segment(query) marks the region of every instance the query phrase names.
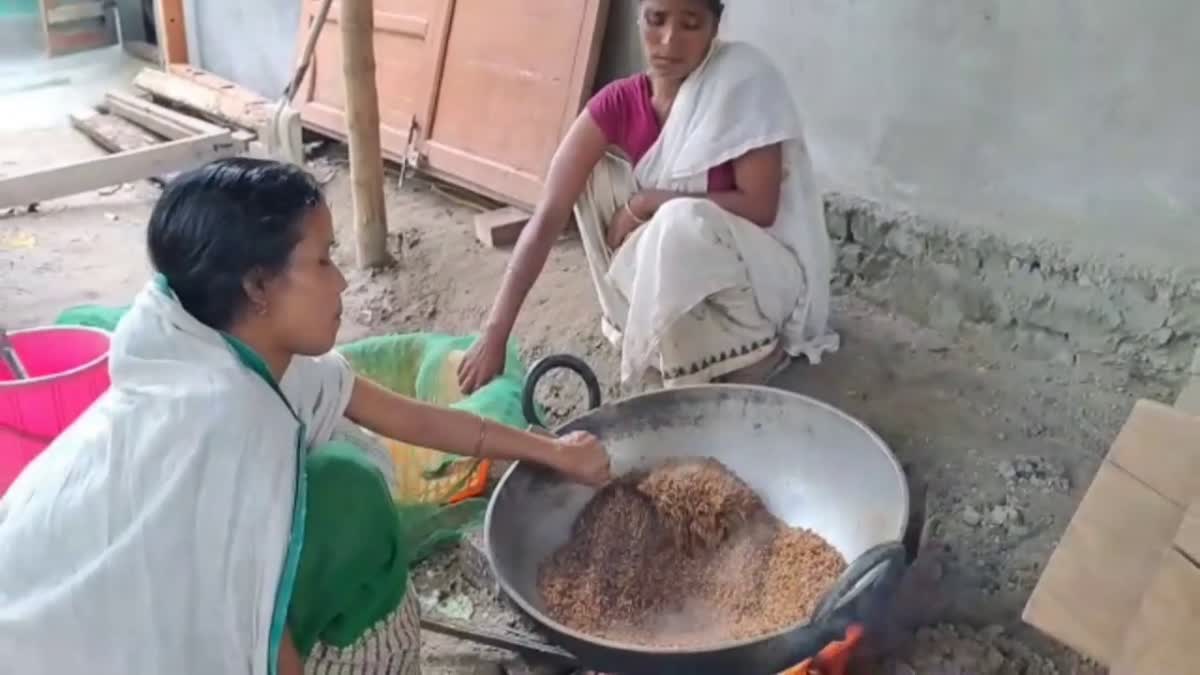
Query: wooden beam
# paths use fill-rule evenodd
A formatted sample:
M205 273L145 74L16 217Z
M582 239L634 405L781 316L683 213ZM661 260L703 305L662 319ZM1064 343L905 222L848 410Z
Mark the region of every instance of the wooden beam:
M514 207L506 207L475 215L475 229L478 240L486 246L493 248L510 246L516 243L523 228L527 223L531 216L528 212Z
M387 219L384 189L384 172L382 154L374 46L374 2L370 0L358 0L341 3L340 11L344 85L346 92L346 118L349 141L351 176L358 263L360 267L371 268L385 266L393 262L387 247Z
M113 6L113 2L91 1L58 6L47 9L46 20L48 24L53 25L91 19L103 18Z
M92 109L87 109L72 113L69 117L72 126L82 133L104 150L111 153L117 153L135 150L159 144L162 140L148 131L121 117L109 114L104 114Z
M237 126L260 134L270 121L270 103L260 97L255 97L236 85L220 80L225 86L215 87L176 73L147 68L142 70L135 78L134 85L158 98L170 101L187 110L218 123Z
M166 138L174 140L204 134L215 134L226 129L197 118L181 113L140 98L119 92L108 92L105 99L105 105L112 113L129 120Z
M0 208L26 206L48 200L198 167L210 161L239 154L245 149L245 144L226 131L218 134L205 135L173 141L142 149L79 162L74 162L0 179Z
M157 23L158 43L163 62L169 64L185 64L189 62L189 53L186 32L184 0L155 0L157 12Z

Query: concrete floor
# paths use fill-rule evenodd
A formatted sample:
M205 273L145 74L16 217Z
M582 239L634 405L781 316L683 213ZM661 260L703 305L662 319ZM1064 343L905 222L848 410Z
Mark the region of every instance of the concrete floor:
M67 117L72 111L93 106L102 100L104 93L115 88L127 89L133 77L145 64L131 57L119 46L53 58L45 57L40 23L36 17L21 17L0 19L0 111L0 134L68 126ZM0 159L23 144L0 141Z

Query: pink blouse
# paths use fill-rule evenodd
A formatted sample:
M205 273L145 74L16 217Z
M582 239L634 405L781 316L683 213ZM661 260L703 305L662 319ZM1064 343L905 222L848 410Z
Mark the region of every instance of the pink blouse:
M621 149L635 165L649 150L661 134L662 128L652 104L652 91L649 76L645 74L638 74L612 82L595 94L587 104L587 110L605 135L610 144ZM708 192L718 192L736 189L736 181L733 163L728 162L710 169L708 177Z

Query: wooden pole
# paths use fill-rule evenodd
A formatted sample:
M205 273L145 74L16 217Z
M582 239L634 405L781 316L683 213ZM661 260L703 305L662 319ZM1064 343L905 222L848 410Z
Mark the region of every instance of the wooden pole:
M373 0L343 0L340 4L343 68L346 96L345 110L348 133L357 257L358 265L363 268L383 267L393 263L387 247L387 221L384 191L384 180L374 47Z

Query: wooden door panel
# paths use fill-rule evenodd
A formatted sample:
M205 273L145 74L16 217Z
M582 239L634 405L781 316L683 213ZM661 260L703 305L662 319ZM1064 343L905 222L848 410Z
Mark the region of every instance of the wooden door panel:
M423 150L429 170L458 179L482 191L528 205L537 201L550 160L561 137L577 115L590 89L608 7L608 0L457 0L451 24L432 125L424 136Z
M376 80L380 109L381 135L385 153L396 159L403 158L414 118L419 127L425 123L434 100L438 66L452 0L375 0L375 30ZM334 3L315 50L310 72L302 89L301 113L305 124L339 137L345 135L345 106L341 51L340 3ZM304 40L319 0L306 0L300 40Z

